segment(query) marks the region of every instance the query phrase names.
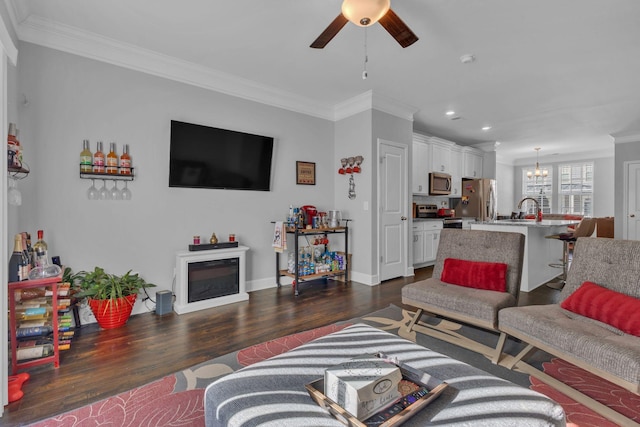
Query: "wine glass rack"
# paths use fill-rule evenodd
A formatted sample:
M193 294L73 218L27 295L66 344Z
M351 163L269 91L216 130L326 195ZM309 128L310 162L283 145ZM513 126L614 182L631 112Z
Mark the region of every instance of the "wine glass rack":
M128 168L131 169L131 174L109 173L84 172L80 171L80 179L95 179L108 180L119 181L117 180L124 181L133 181L135 176L134 173L134 168Z

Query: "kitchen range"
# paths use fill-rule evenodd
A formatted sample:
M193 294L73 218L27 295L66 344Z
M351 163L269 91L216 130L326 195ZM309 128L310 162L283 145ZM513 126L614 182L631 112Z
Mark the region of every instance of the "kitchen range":
M413 263L414 267L421 267L432 265L435 261L441 230L444 228L462 228L463 222L462 218L455 217L455 210L447 208L439 208L434 204L414 204L413 239Z

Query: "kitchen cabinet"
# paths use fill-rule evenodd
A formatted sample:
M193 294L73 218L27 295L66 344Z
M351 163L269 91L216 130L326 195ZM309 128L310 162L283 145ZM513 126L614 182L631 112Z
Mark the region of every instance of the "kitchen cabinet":
M280 269L280 252L276 251L276 274L277 286L281 287L280 276L287 276L294 279L292 284L295 296L299 296L299 289L301 282L303 282L340 276L344 276L344 282L348 284L349 278L349 269L350 255L348 252L348 245L349 219L343 219L345 225L341 227L324 229L300 229L293 227L287 227L287 234L293 236L293 242L296 266L293 266L294 273L288 269ZM311 242L310 237L325 235L327 239L336 234L344 234L344 252L340 253L336 252L337 256L342 258L342 265L338 268L325 271L316 271L314 259L315 254L311 253L305 254L301 256L299 244L299 238L304 237L307 242ZM311 252L315 252L316 244L311 244ZM326 250L326 242L323 246Z
M432 142L431 161L431 172L436 172L451 173L451 150L450 146L438 143Z
M462 191L462 180L463 158L462 147L458 146L455 146L451 148L450 158L451 162L451 171L450 173L452 177L451 193L450 197L461 197Z
M435 262L442 226L442 220L428 220L424 221L413 221L413 266L419 266L431 265Z
M464 148L462 153L463 155L463 178L483 178L483 155L481 151L469 148Z
M430 147L426 142L426 138L422 138L418 135L417 137L414 137L412 159L412 193L415 194L428 195L428 180L430 169L429 157L430 157L429 153Z

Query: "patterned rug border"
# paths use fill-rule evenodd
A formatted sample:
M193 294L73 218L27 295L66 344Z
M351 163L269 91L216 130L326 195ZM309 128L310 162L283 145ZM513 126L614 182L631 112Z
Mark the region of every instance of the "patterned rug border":
M415 331L407 332L407 326L415 313L392 305L364 316L285 336L220 356L133 389L29 425L33 427L51 427L55 426L76 427L89 425L148 426L204 426L204 390L206 386L219 378L251 364L285 352L303 344L356 323L366 323L482 369L492 374L545 394L561 404L567 415L567 425L585 427L607 427L615 425L594 412L527 374L511 371L491 363L488 357ZM590 397L600 401L604 399L616 410L635 420L640 420L640 397L634 395L559 359L543 356L538 365L562 381L578 378L588 385L586 392L591 393ZM471 327L434 319L427 327L436 327L448 334L469 339L482 339L489 341L487 345L494 346L498 335ZM571 372L570 379L566 378L566 372ZM613 396L614 401L607 400L608 396Z

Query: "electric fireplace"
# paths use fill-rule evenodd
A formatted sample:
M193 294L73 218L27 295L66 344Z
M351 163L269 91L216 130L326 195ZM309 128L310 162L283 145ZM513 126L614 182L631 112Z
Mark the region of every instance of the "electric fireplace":
M176 313L181 314L214 307L235 302L243 301L248 299L245 282L245 255L248 248L240 246L234 248L187 252L179 252L176 257L176 286L175 290L176 298L174 306Z

